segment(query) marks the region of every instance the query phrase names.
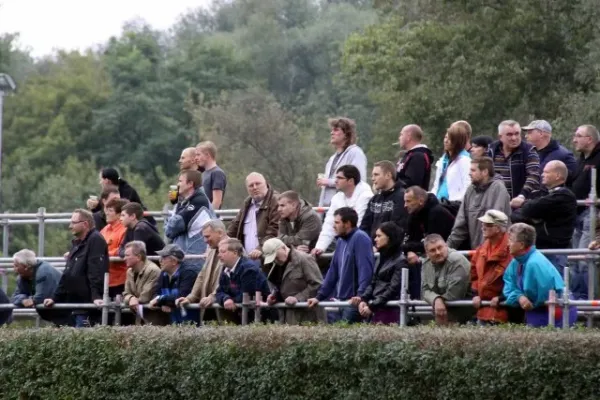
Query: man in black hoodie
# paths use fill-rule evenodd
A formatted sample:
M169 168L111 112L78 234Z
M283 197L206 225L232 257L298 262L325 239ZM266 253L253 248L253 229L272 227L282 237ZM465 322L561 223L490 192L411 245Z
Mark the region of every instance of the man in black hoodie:
M431 173L431 168L434 158L430 149L425 145L421 144L423 137L423 130L417 125L412 124L403 127L400 133L398 143L402 149L406 151L397 165L397 180L402 183L404 188L410 187L415 185L420 187L425 190L429 190L429 186Z
M132 202L123 206L121 213L121 222L127 229L125 237L120 247L119 252L120 256L124 257L126 244L134 240L144 242L146 246L146 254L150 256L154 256L165 247L165 243L160 236L156 227L145 220L143 215L144 211L142 206L138 203Z
M360 229L366 232L373 240L375 237L375 233L382 223L390 221L395 223L401 228L403 233L406 229L406 220L408 215L404 207L404 191L402 182L396 182L396 173L394 164L389 161L381 161L374 164L372 175L373 185L378 192L369 202L367 209L361 222ZM400 238L400 243L404 238Z
M423 240L427 235L435 233L440 235L445 241L449 236L455 221L454 216L443 206L438 201L435 195L429 193L417 186L412 186L406 190L404 197L405 203L405 207L409 214L405 239L402 248L407 255L407 259L410 264L418 263L418 258L417 254L422 254L425 252Z

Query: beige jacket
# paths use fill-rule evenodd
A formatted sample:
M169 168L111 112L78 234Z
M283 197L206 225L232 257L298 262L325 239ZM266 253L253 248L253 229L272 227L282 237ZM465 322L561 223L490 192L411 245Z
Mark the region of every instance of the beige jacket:
M138 275L136 280L134 271L130 268L127 269L126 276L125 289L123 293L125 304L129 306L130 299L134 296L138 298L140 304L148 304L157 294L157 284L161 271L159 267L150 260L146 260L143 269ZM169 319L168 315L161 312L162 311L144 309L144 319L149 323L160 326L169 324Z
M219 279L222 271L223 265L217 258L218 249L210 249L203 268L197 277L191 292L187 297L190 303L198 303L203 298L212 295L213 297L219 284ZM203 315L205 310L201 309L201 315Z

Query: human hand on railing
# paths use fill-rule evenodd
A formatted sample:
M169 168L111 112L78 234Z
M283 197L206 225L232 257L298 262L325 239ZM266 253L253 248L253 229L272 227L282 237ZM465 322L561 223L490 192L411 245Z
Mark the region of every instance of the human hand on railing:
M296 297L292 296L288 296L284 301L286 305L290 306L294 306L296 305L298 301Z
M434 308L435 320L438 325L446 325L448 321L447 314L447 309L444 300L440 297L439 297L435 300L434 304Z
M202 298L199 303L201 308L207 308L211 306L214 302L214 300L212 296L207 296L203 298Z
M129 298L129 307L133 312L137 312L138 307L139 305L139 300L137 297L133 296Z
M361 316L365 318L367 318L372 315L372 312L368 306L369 305L365 302L361 302L359 305L358 309Z
M319 300L315 298L311 298L307 300L307 304L309 308L312 308L319 304Z
M52 307L54 304L54 300L50 298L46 299L44 299L43 303L44 307Z
M96 305L98 307L102 307L104 305L104 301L101 299L97 299L93 301L94 305Z
M23 308L24 307L29 307L27 308L34 306L34 303L32 299L28 298L22 301Z
M236 306L233 300L232 299L228 299L223 303L223 307L227 310L231 311L235 311L236 310Z
M320 256L323 252L323 250L316 248L314 248L311 252L310 254L314 256L315 257L316 257Z
M519 303L522 309L527 311L533 309L533 305L529 299L525 296L524 297L523 295L519 297Z
M598 250L600 247L600 241L593 240L588 246L588 249L591 250Z
M473 306L475 309L479 309L481 306L481 297L477 296L476 296L472 298Z
M275 295L271 294L270 293L267 297L266 301L268 305L272 305L276 303L277 301L277 299Z
M499 305L500 301L498 296L492 298L490 303L490 307L495 308L497 308Z
M156 297L150 301L149 306L151 308L157 308L157 304L158 302L159 296Z
M168 306L161 306L161 311L165 313L170 313L172 312L172 308Z
M64 253L63 257L66 259L68 258L69 254L69 252L65 252L67 253Z
M263 254L261 250L255 249L250 252L248 256L249 258L254 260L259 259L262 255Z
M357 306L359 305L361 301L361 297L357 296L350 298L348 302L353 306Z
M190 303L188 299L185 297L180 297L175 300L175 303L176 307L179 307Z

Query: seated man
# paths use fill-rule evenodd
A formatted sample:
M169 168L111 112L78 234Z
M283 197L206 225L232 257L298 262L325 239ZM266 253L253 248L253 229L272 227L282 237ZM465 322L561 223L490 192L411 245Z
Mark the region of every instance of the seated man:
M212 219L205 224L202 229L203 236L209 247L209 251L207 255L204 267L198 275L191 292L188 296L177 299L176 304L183 306L187 304L199 303L201 308L200 315L202 321L213 320L217 320L217 315L216 310L212 308L208 309L216 300L215 294L218 287L220 277L223 269L223 265L218 256L219 243L225 239L229 239L226 233L226 228L223 222L219 219Z
M502 291L504 285L503 276L506 269L512 258L509 250L507 229L508 219L506 214L497 210L489 210L478 220L481 222L484 242L475 251L471 257L471 286L473 293L473 305L477 310L477 319L480 326L508 322L508 313L506 307L499 307L499 303L504 299ZM480 306L482 301L491 301L491 306Z
M470 271L471 265L465 257L456 251L448 248L443 238L437 234L430 234L423 240L427 258L422 267L422 281L421 294L423 299L433 307L436 324L445 325L451 322L466 323L474 313L470 307L456 307L448 308L445 302L459 300L470 299Z
M294 191L286 191L280 195L278 202L278 211L280 216L279 223L279 239L288 246L292 246L298 250L307 253L311 251L314 247L321 231L322 227L322 220L318 213L312 209L311 205L303 199Z
M179 324L189 321L193 322L197 324L199 321L199 314L198 310L194 310L182 311L175 303L178 298L182 296L187 296L191 291L200 269L196 264L187 264L183 263L185 255L183 251L178 245L170 244L162 250L158 252L162 271L158 279L157 286L158 295L149 303L151 307L159 307L163 312L168 313L172 324Z
M273 293L268 296L267 301L270 305L279 302L283 302L292 307L298 302L303 302L315 296L323 281L321 272L314 258L307 254L286 246L282 241L275 237L266 241L262 248L265 256L265 265L269 271L267 277L273 288ZM325 316L323 310L319 308L315 309L290 309L282 309L280 322L292 325L296 325L307 322L325 321Z
M333 312L328 315L328 322L334 322L342 320L352 323L360 322L362 318L359 313L358 306L365 291L372 279L374 267L374 257L371 239L368 234L357 228L358 214L352 207L341 207L334 212L334 226L338 239L335 251L324 281L316 296L308 300L308 307L314 307L321 301L328 299L336 301L348 301L352 307L341 307L338 312Z
M14 305L20 307L34 307L39 304L43 304L44 299L52 297L60 281L62 273L45 261L38 261L34 252L24 248L13 255L14 270L18 275L15 290L11 300ZM44 310L39 310L42 316Z
M523 223L516 223L509 228L509 245L510 251L514 258L509 265L504 275L504 286L503 293L506 298L506 305L513 307L519 307L525 310L525 319L528 326L539 327L548 325L548 307L544 304L549 298L549 291L554 289L559 298L565 288L564 282L557 270L547 258L535 248L536 234L535 228ZM562 308L556 306L555 321L555 326L562 327ZM573 325L577 318L577 307L570 307L569 314L569 324Z
M169 316L162 312L156 310L144 309L139 308L140 305L148 304L157 294L157 283L161 272L159 267L147 258L145 242L140 241L133 241L125 244L125 253L124 258L127 267L125 289L123 293L125 303L137 317L137 322L141 322L161 326L169 324Z
M241 309L236 306L242 302L244 293L254 296L257 291L261 292L264 300L266 300L270 292L266 277L253 261L244 256L244 248L241 242L236 239L225 239L219 243L219 259L223 265L223 270L221 274L215 297L217 302L224 307L225 311L224 315L225 319L238 324L242 323ZM251 309L248 314L248 321L254 320L254 313ZM262 313L265 315L269 313Z

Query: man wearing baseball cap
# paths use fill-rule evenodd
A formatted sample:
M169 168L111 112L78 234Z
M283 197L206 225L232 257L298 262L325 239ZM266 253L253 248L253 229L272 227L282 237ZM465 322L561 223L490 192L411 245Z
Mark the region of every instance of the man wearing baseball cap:
M484 241L475 251L471 257L471 288L473 292L473 305L477 310L477 319L479 325L492 325L507 322L509 317L507 309L498 305L503 299L502 291L504 286L503 275L512 258L509 250L507 229L509 220L506 214L498 210L490 209L483 216L477 219L482 223L482 230ZM491 306L481 306L481 301L491 301Z
M543 171L545 166L548 162L556 160L561 161L566 165L569 172L569 176L572 176L576 170L577 164L573 153L563 146L556 140L552 138L552 127L548 121L542 120L535 120L528 125L522 128L528 142L532 144L537 150L540 160L540 171Z
M264 243L262 250L265 258L264 262L268 280L274 289L267 299L268 304L284 301L289 306L293 306L298 302L304 302L315 296L323 281L322 275L315 259L310 255L288 247L279 238L271 238ZM325 314L323 308L312 308L310 309L282 309L282 322L288 324L299 324L305 322L316 322L320 320L324 321Z

